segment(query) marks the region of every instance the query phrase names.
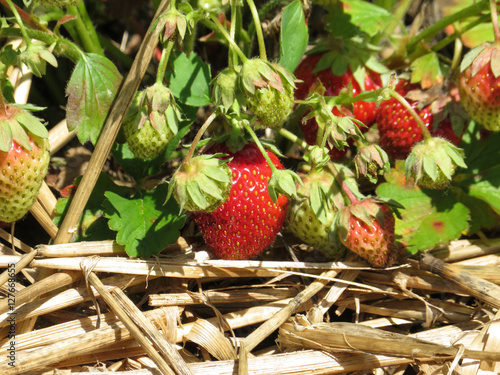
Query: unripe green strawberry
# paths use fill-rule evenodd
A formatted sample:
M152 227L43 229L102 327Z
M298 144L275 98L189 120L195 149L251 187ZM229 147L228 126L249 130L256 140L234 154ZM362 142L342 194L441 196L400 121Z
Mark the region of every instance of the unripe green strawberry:
M170 91L161 84L157 83L143 91L138 93L127 115L123 124L123 131L128 145L134 156L145 159L151 159L157 157L164 149L177 132L180 116L175 104L174 98Z
M272 64L260 59L253 59L245 62L241 68L240 77L240 84L242 91L245 96L247 109L255 115L255 119L251 123L253 127L257 128L278 127L285 121L291 112L294 104L294 76L285 68L277 64Z
M461 64L458 85L462 105L471 117L477 122L484 126L485 129L492 131L500 131L500 65L498 61L500 50L497 44L485 43L471 50L464 58Z
M331 241L331 235L330 231L338 209L337 205L343 205L343 200L339 188L332 173L325 167L319 171L313 169L307 174L302 176L303 185L297 184L297 198L291 200L287 218L287 224L290 231L297 237L307 244L320 251L331 258L337 259L343 255L345 250L343 246ZM340 202L334 202L340 198Z
M0 151L0 220L6 222L11 222L19 220L29 211L36 199L40 188L47 172L50 159L48 139L35 136L30 133L29 138L30 151L24 148L14 141L12 141L12 149L8 152L4 152Z
M466 168L463 150L455 146L445 138L433 137L425 140L414 146L405 163L405 172L408 177L413 178L418 186L431 189L444 189L449 185L457 167Z

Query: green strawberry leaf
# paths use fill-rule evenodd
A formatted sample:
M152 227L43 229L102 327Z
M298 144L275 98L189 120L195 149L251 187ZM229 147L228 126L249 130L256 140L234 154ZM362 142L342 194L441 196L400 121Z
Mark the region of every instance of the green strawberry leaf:
M135 257L147 258L160 253L167 245L176 241L179 236L179 230L185 223L185 215L179 215L179 207L174 199L170 199L166 204L162 205L168 189L168 184L162 184L152 191L140 191L132 198L122 196L111 191L105 193L108 200L105 204L105 214L109 221L110 228L117 232L116 237L117 243L124 245L128 256Z
M101 173L91 194L73 236L72 241L91 241L108 240L115 237L115 233L110 230L107 224L107 220L103 215L103 204L105 200L104 192L108 191L112 191L118 194L126 196L129 194L129 189L115 184L108 175ZM58 226L62 222L73 198L61 198L56 205L56 213L57 215L54 219L54 223ZM77 187L81 180L81 176L74 182Z
M424 89L431 87L434 84L443 82L444 78L440 63L437 55L435 52L431 52L424 55L418 58L412 62L411 66L413 69L411 76L411 83L421 83L421 87Z
M68 97L66 120L69 131L76 129L78 138L82 144L89 140L95 145L103 127L109 110L117 92L122 78L118 70L110 60L100 55L91 53L87 53L82 56L77 63L72 73L66 89L66 94Z
M295 0L285 7L282 14L280 38L280 54L279 63L293 73L305 51L308 44L308 28L305 21L304 12L300 0Z
M346 13L351 16L351 23L359 27L361 31L366 33L371 37L375 36L386 28L387 24L391 21L392 17L391 13L384 9L374 4L365 1L357 0L343 0L344 8Z
M457 186L452 186L452 190L457 200L464 204L469 209L471 218L469 227L466 234L473 234L483 229L492 227L498 223L499 217L495 212L495 210L484 200L468 194L466 190L464 190Z
M488 203L494 211L498 214L500 214L500 191L497 186L500 186L500 165L498 165L494 168L492 168L474 177L473 182L469 186L469 195L473 197L481 199Z
M458 238L468 229L468 221L470 217L470 213L467 207L456 199L453 195L443 191L425 190L413 186L413 182L407 182L402 169L402 162L386 176L388 182L379 185L376 191L378 196L395 200L405 208L398 209L402 218L396 218L395 233L399 241L406 246L408 253L413 254L419 251L423 251Z
M173 59L173 72L166 72L165 77L169 83L168 87L174 95L181 103L192 106L198 107L210 104L210 83L211 79L210 66L204 62L192 51L188 57L185 53L181 53Z

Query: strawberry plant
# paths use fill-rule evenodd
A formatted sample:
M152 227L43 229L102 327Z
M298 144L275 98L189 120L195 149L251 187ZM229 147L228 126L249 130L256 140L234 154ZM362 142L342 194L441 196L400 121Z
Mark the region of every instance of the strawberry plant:
M197 350L204 359L242 360L257 345L254 333L245 339L238 331L231 341L217 330L201 336L206 310L196 305L212 308L224 329L241 322L218 311L224 292L205 293L208 283L240 291L243 303L255 303L230 278L266 278L278 295L282 282L300 271L299 292L283 297L287 305L278 313L258 312L260 327L273 331L333 280L334 287L293 324L297 337L308 330L297 328L308 319L307 329L334 317L323 316L352 282L356 284L335 312L353 308L353 320L373 301L373 315L390 312L399 318L399 308L380 306L377 293L385 298L412 299L423 289L424 310L402 316L429 326L449 322L464 311L462 321L497 313L484 303L466 302L458 288L454 314L443 314L445 301L430 300L438 291L421 254L449 250L454 239L490 242L500 228L500 37L497 0L426 2L383 0L281 0L277 1L167 0L141 1L1 0L0 49L0 235L6 243L11 241L13 250L1 246L3 253L18 257L17 249L40 245L36 252L28 252L25 259L48 268L37 274L25 269L22 278L48 294L38 301L29 284L19 293L19 316L30 320L18 327L24 331L34 327L31 321L53 295L46 285L63 290L76 281L70 273L75 257L82 255L77 271L84 271L86 284L69 298L87 309L83 295L122 298L119 291L162 277L177 279L167 288L186 290L181 318L191 320L179 337L202 346L208 336L227 343L227 352ZM82 244L114 248L106 262L77 253L69 260L48 259L46 245ZM0 373L25 373L55 365L29 346L22 368L9 369L0 358ZM115 273L114 264L121 273L134 275L108 293L99 288L94 272ZM140 343L176 350L171 341L158 338ZM42 321L41 327L63 317L55 314ZM88 315L102 315L96 302ZM184 364L178 357L166 358L176 366ZM447 285L444 291L450 295L456 290ZM1 316L12 306L3 304ZM176 367L174 373L190 373Z
M278 232L289 233L336 258L346 247L361 253L355 242L363 235L345 232L350 225L377 232L394 232L380 248L399 248L407 256L463 236L478 235L498 226L497 154L494 146L498 136L498 44L500 39L495 2L481 1L444 9L444 18L423 28L417 16L408 30L401 27L408 6L357 0L322 2L309 8L297 0L267 5L254 3L198 4L171 1L168 11L156 1L149 9L159 12L143 34L144 41L135 61L111 43L111 35L99 35L84 2L27 1L23 3L6 0L1 2L6 13L0 35L18 42L3 44L1 52L2 101L0 111L1 221L14 222L24 217L34 202L48 168L47 137L55 119L64 117L67 130L77 137L71 141L93 150L88 172L76 180L72 196L61 196L56 208L57 243L80 240L112 239L124 246L130 256L147 257L158 253L187 230L209 246L215 256L230 259L253 258L271 246ZM19 103L7 72L24 64L41 86L49 84L52 75L66 81L56 107L64 106L64 112L43 111L43 95L33 95L34 104ZM400 216L382 221L389 213L380 200L396 202ZM262 30L263 20L268 20L278 13L279 29ZM330 173L332 168L348 176L349 188ZM392 264L396 258L389 254L378 266ZM92 232L93 223L102 223L106 229ZM482 40L485 30L491 41ZM412 198L422 204L414 208ZM312 16L320 26L310 24ZM39 110L39 119L30 113Z

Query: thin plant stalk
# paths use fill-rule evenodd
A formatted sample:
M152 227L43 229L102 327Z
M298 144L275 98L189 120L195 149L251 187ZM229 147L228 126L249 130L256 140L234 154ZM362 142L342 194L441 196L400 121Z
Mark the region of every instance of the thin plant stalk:
M243 125L253 140L256 144L263 156L269 165L271 169L272 173L278 172L276 167L270 158L259 139L253 130L248 123L244 122L243 121Z
M188 165L190 161L194 154L196 147L204 133L208 128L216 117L217 116L216 112L213 112L207 119L205 122L198 131L189 149L188 153L184 159L183 161L183 165L186 166Z
M490 3L491 19L496 43L500 43L500 31L498 21L497 8L496 1L494 0L490 0Z
M267 61L267 57L265 43L262 28L261 26L257 8L253 0L247 0L247 2L249 6L255 26L259 49L260 58L265 61Z
M30 37L29 37L23 22L18 11L16 7L11 0L5 0L14 15L15 18L23 37L25 41L28 46L31 45L31 41Z
M238 55L243 62L249 61L248 60L248 59L242 51L236 44L229 34L220 22L215 15L211 14L210 18L213 22L215 24L216 28L219 32L221 32L233 49Z
M163 81L167 67L171 52L175 44L176 43L172 41L168 41L164 46L158 66L157 70L156 83L159 84L163 83Z
M99 42L96 44L94 39L91 35L93 29L95 34L95 31L92 25L92 30L89 30L86 24L83 19L83 17L78 8L74 4L67 7L68 12L75 17L74 22L75 27L78 37L81 42L84 49L88 52L96 53L101 55L105 55Z

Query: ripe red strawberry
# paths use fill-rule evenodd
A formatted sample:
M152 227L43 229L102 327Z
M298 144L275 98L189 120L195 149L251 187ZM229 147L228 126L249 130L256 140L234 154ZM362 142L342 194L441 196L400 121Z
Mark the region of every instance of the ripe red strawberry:
M458 84L462 105L470 116L477 122L484 126L486 130L496 131L500 131L500 70L498 67L498 58L500 51L497 44L484 43L472 50L465 56L460 68Z
M211 213L197 212L191 214L205 241L213 251L216 256L223 259L248 259L256 256L261 253L273 243L285 220L288 206L288 198L280 194L275 204L271 199L268 192L268 181L271 176L271 169L258 148L254 143L250 143L236 153L230 152L225 145L216 145L206 152L215 153L221 152L229 154L232 159L228 164L232 171L232 183L228 200ZM266 151L277 169L285 169L274 153Z
M380 136L379 145L386 151L390 158L395 159L405 159L409 154L413 146L422 140L423 136L421 130L415 120L397 99L392 98L381 103L377 115L377 122ZM419 111L418 108L419 102L410 99L406 99L416 111L428 128L433 136L439 136L447 139L457 146L461 139L454 132L450 119L446 118L434 129L434 116L431 111L431 107L427 106ZM402 80L396 85L396 91L405 96L409 91L418 89L419 85L411 84L408 81Z
M0 151L0 220L6 222L12 222L21 219L28 211L36 200L41 185L46 175L50 158L49 149L49 144L47 138L41 138L29 133L29 144L33 150L29 151L21 146L16 141L12 141L12 148L7 152Z
M385 204L378 202L373 198L367 198L343 209L339 217L340 219L339 232L341 242L349 249L368 261L373 267L387 267L393 265L397 257L397 248L394 242L394 228L395 220L392 211Z

